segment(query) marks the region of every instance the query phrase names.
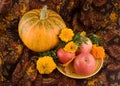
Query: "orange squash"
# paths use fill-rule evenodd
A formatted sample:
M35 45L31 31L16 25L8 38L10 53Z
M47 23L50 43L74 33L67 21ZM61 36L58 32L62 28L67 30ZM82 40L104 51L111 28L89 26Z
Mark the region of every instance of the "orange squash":
M20 20L18 27L18 29L19 35L21 39L26 46L33 51L38 52L43 52L49 50L53 48L58 44L59 40L58 35L61 29L65 28L66 27L65 23L60 15L54 11L46 8L48 7L46 6L45 6L41 9L34 9L24 14Z

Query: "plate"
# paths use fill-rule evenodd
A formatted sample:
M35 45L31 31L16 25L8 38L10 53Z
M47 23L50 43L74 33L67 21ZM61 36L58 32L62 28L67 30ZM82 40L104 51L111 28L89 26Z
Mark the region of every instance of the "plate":
M82 75L75 73L72 65L73 63L72 62L66 67L61 64L57 64L57 68L59 72L60 72L64 75L71 78L78 79L83 79L88 78L95 75L95 74L99 72L103 65L103 58L99 59L96 59L96 65L95 69L93 73L89 75Z

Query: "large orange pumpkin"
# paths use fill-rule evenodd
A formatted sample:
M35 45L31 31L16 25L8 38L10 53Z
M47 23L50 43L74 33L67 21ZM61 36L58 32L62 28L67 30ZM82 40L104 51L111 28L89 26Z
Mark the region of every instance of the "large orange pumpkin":
M53 48L58 44L59 40L58 35L61 29L65 28L66 27L65 23L60 15L54 11L46 8L48 7L46 6L41 9L34 9L24 14L20 20L18 27L18 29L19 35L24 44L30 49L36 52L43 52L49 50Z

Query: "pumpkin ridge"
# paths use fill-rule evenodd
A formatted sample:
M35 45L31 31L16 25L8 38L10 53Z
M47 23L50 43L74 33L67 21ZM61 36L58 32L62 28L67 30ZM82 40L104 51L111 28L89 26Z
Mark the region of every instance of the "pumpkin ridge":
M25 20L29 17L30 18L31 17L35 17L35 16L39 17L40 16L36 13L39 13L41 11L39 10L34 9L24 14L22 18L24 20L25 18Z
M37 25L38 25L39 29L42 25L42 22L40 20Z
M26 28L30 25L28 24L29 25L26 24L22 26L25 26L21 28L23 29L19 29L19 33L21 36L21 38L23 34L25 34L24 38L25 37L27 37L27 33L30 33L31 32L31 28L32 28L40 21L37 21L36 24L32 25L30 23L31 27L30 28ZM29 37L29 36L28 35L28 37ZM28 38L26 38L26 39L27 39ZM23 33L23 32L24 32L24 33Z
M63 21L62 17L58 15L57 16L53 15L49 15L49 18L55 18L61 21Z
M52 28L55 28L53 29L54 33L54 34L58 35L60 30L60 27L56 25L55 24L52 19L51 21L49 17L49 19L47 21L51 24ZM53 27L53 26L54 26L54 27Z
M20 37L24 37L23 42L24 44L26 44L27 47L32 50L34 50L34 48L36 48L36 45L32 44L34 39L34 43L36 41L36 43L38 42L39 43L40 40L35 40L35 38L40 36L36 36L36 34L32 34L31 32L35 32L35 28L37 29L38 26L35 25L39 23L39 21L38 22L36 22L36 24L33 25L29 28L28 32L24 33L25 35ZM32 29L34 27L34 30ZM42 30L42 33L43 33L43 30ZM31 35L29 35L30 33ZM33 38L31 39L31 37ZM29 40L27 40L28 38ZM35 47L33 48L33 47ZM37 32L37 31L36 32ZM39 33L38 33L39 34ZM32 45L31 45L32 44ZM37 47L38 47L38 46Z
M26 28L27 30L27 27L33 23L35 23L33 22L37 19L33 18L29 18L31 19L26 20L25 24L24 22L19 24L22 24L18 26L21 26L18 28L22 28L20 32L22 35L22 33L25 29L27 32ZM31 22L28 21L33 21ZM39 22L39 21L38 20L38 22ZM32 26L31 25L31 27L32 27Z
M41 11L41 9L33 9L31 10L26 13L25 14L25 15L29 14L33 14L32 13L36 15L40 15L39 14Z
M61 16L50 16L49 19L52 19L57 20L57 23L59 20L60 24L65 24L62 26L66 26L64 21Z
M51 23L47 20L45 20L44 25L45 25L45 29L54 29L51 25Z
M37 19L39 16L37 14L33 13L29 13L29 14L24 15L22 18L26 20L27 19L29 18L27 17L32 18L30 17L35 17L35 15Z
M54 24L58 27L60 28L58 29L62 29L65 28L65 25L60 24L63 23L58 20L59 19L53 18L52 20L53 24Z
M37 18L33 18L36 16L34 16L29 18L25 20L24 21L24 17L21 19L19 24L21 24L19 26L23 26L24 28L24 25L28 22L32 20L33 21L32 19L36 19L37 21ZM21 22L22 22L23 23L21 23ZM21 28L22 28L23 27L21 27Z

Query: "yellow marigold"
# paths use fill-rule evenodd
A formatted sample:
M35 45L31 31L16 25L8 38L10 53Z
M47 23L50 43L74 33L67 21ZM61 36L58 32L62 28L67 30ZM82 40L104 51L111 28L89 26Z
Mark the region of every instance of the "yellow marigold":
M68 52L71 52L72 53L76 51L77 47L73 41L69 42L68 42L63 49Z
M117 13L113 12L110 14L110 18L113 22L117 21L118 16Z
M105 51L103 47L102 46L98 46L95 44L94 44L91 51L92 55L96 58L104 58L105 56Z
M73 31L71 30L73 29L65 28L63 30L62 28L60 35L59 36L62 41L67 42L71 40L72 40L72 39L74 35Z
M80 34L80 36L86 36L86 32L84 31L83 30Z
M37 61L37 65L36 63L37 67L37 71L38 70L40 74L50 74L55 68L56 70L56 65L52 57L48 56L43 56L45 57L40 57Z

